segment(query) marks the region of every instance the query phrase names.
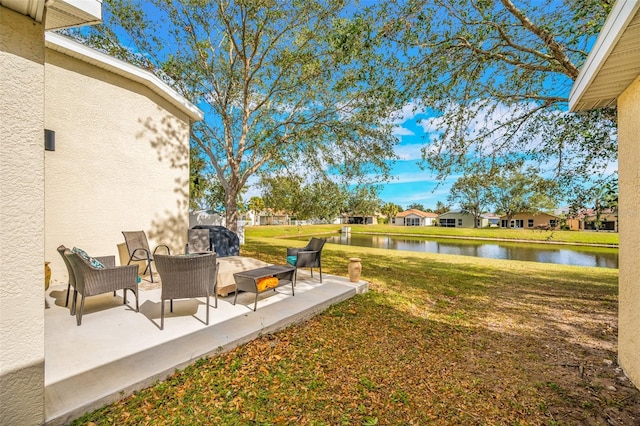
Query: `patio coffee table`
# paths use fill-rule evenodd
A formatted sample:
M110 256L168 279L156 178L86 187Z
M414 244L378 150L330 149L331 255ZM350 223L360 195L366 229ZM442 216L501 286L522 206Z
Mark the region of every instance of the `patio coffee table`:
M259 294L275 289L281 286L291 284L293 297L295 294L294 290L296 274L296 268L292 266L276 265L271 266L263 267L242 272L234 273L234 279L236 283L236 290L233 303L234 306L236 303L238 291L242 290L248 292L255 293L254 311L256 311L258 298ZM261 291L258 288L258 279L273 277L278 279L277 286L267 288Z

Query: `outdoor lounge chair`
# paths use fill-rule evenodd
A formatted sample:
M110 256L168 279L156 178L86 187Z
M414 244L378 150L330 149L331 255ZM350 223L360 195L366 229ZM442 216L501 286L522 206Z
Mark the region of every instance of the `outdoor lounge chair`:
M232 231L222 226L206 225L198 225L193 227L193 229L209 229L209 234L211 249L215 251L218 257L237 256L239 255L239 237Z
M127 289L131 290L134 294L136 298L136 312L139 312L138 289L138 269L137 265L124 266L115 266L115 256L111 256L110 261L101 268L92 266L88 261L84 259L78 254L66 249L63 254L71 266L75 281L75 286L74 297L72 305L72 315L76 314L77 326L81 325L85 299L87 297L119 290L124 290L123 300L125 305L127 302ZM76 310L76 301L78 292L81 296L80 308Z
M213 252L211 247L210 234L209 229L188 229L188 241L186 249L186 253L200 253Z
M132 232L122 231L128 251L129 257L127 265L131 264L132 261L145 261L147 265L142 274L143 275L149 270L151 282L154 282L151 262L154 261L154 257L158 248L163 247L166 249L168 255L170 255L170 248L166 245L158 245L151 253L146 235L144 231L130 231Z
M206 324L209 325L209 297L213 292L215 299L215 305L217 309L217 271L216 254L209 254L178 256L156 255L156 266L162 282L161 299L161 321L160 330L164 328L164 317L165 301L170 299L170 311L173 312L173 299L206 297Z
M287 248L287 263L288 263L296 267L296 274L298 268L311 268L311 275L313 278L313 268L315 267L319 268L320 277L320 281L322 284L322 278L321 255L323 247L327 239L312 238L305 247L299 248Z

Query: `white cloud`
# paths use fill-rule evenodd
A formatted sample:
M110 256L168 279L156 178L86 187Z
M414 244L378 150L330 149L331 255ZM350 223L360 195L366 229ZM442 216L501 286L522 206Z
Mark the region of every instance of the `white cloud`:
M392 134L395 136L415 136L415 132L411 131L411 130L401 126L397 126L392 129Z
M400 160L418 160L422 158L421 150L422 146L421 144L400 144L395 147L394 151Z
M471 139L482 136L482 144L475 147L480 151L487 154L496 150L503 143L502 139L506 133L501 126L505 123L513 118L527 113L538 106L533 103L522 103L510 105L489 103L488 107L484 101L479 101L468 106L468 113L467 117L468 121L465 131L467 137ZM441 134L447 128L447 124L443 115L435 117L430 117L422 120L420 124L426 134L435 135ZM523 152L538 145L541 141L542 134L540 137L530 141L529 145L525 146L519 146L518 151ZM456 113L457 105L451 104L444 113L447 114L452 114ZM549 111L545 111L544 114L549 114Z
M394 124L401 124L416 118L416 116L423 113L423 109L419 108L417 104L410 102L402 107L401 109L392 113L391 117Z

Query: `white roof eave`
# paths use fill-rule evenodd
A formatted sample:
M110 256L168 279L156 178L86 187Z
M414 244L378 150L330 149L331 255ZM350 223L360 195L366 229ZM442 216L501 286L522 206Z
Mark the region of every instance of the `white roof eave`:
M67 37L54 33L46 32L45 37L46 47L51 49L94 65L137 82L149 88L188 115L192 121L201 121L204 117L204 113L197 107L153 74L138 67L105 54L75 41Z
M626 87L619 87L610 93L586 100L588 94L596 78L611 55L623 34L640 9L640 0L618 0L609 15L575 82L572 88L569 98L569 110L574 111L593 109L595 105L602 106L609 106L614 104L618 96L623 92ZM635 67L628 67L628 80L633 81L638 74L634 72Z

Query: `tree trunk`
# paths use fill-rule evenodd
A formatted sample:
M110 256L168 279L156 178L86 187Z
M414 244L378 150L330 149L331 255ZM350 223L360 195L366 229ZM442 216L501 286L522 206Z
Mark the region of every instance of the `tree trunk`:
M225 199L226 210L225 214L226 222L226 227L232 231L237 233L238 231L237 223L238 219L237 204L237 191L231 189L225 193Z

